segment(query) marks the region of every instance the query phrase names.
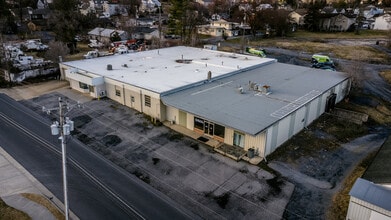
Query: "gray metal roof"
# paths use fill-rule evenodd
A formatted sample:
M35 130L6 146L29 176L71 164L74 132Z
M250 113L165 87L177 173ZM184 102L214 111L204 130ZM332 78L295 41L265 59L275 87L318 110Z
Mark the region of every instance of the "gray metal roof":
M274 62L275 63L266 63L261 67L218 79L210 82L206 81L204 84L174 93L166 95L162 94L161 99L165 104L193 114L219 124L230 127L249 134L255 135L264 130L274 123L326 91L336 85L347 79L348 75L338 72L333 72L305 67ZM256 82L261 88L264 84L270 86L270 94L265 94L249 89L249 82ZM239 87L243 87L243 93L238 92Z
M379 184L391 184L391 164L390 160L391 156L391 136L389 136L387 140L385 142L381 147L376 156L368 168L365 172L363 176L363 178L372 182Z
M371 182L361 178L358 178L354 184L349 194L349 195L382 208L386 210L391 211L391 190L388 188L378 185L375 184Z

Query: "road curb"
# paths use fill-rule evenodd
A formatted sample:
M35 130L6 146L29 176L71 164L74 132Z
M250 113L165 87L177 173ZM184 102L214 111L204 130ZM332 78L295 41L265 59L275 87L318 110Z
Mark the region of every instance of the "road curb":
M46 198L63 213L64 207L63 203L56 197L41 183L32 175L20 164L10 155L0 146L0 155L2 155L7 161L24 175L30 182L32 186L42 193L40 194ZM75 220L79 220L79 219L71 210L69 215L69 218Z

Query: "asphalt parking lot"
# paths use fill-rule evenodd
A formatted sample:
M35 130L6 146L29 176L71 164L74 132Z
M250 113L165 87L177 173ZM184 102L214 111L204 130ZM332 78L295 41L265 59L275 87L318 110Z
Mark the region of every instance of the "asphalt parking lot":
M78 139L116 164L170 197L201 217L207 219L281 219L294 189L294 184L279 178L257 166L251 165L245 162L238 162L217 153L212 149L204 144L175 132L164 126L158 126L153 124L142 114L109 99L90 100L83 98L83 108L71 110L68 115L75 123L75 130L72 137ZM58 116L53 113L49 115L41 111L42 107L51 108L58 106L58 97L65 95L69 97L69 103L76 103L81 96L78 92L67 89L62 91L49 93L30 99L21 102L44 116L55 120Z

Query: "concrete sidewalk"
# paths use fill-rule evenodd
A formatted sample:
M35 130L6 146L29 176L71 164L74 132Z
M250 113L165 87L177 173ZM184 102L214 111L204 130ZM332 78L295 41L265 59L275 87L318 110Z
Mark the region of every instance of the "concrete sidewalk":
M58 207L63 210L63 203L55 197L51 192L36 179L5 151L0 146L0 198L8 205L24 212L30 216L34 220L52 220L56 219L52 213L47 208L28 199L22 196L21 193L28 193L42 195L43 197L50 198L54 206ZM71 211L70 218L73 219L79 219Z

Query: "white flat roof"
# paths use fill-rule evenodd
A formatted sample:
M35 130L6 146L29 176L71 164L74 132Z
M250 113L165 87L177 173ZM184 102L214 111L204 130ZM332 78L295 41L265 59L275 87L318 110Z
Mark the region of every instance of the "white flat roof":
M87 59L62 63L75 69L84 71L132 85L158 93L167 92L196 83L206 81L209 70L213 78L231 73L252 69L271 62L277 62L274 59L217 51L206 49L181 46L173 47L126 54L109 56L92 59ZM112 65L112 70L107 70L107 64Z

